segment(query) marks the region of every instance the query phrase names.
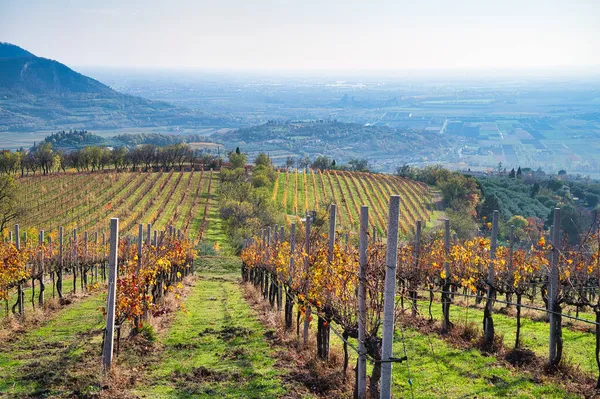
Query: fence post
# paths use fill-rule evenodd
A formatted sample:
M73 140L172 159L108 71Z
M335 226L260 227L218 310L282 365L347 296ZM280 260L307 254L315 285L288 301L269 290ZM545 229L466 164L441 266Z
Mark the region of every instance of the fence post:
M487 278L487 282L488 288L487 292L486 305L484 311L484 327L485 343L488 348L492 348L494 337L494 325L492 315L494 295L495 293L494 282L495 278L494 273L494 262L496 258L497 237L498 231L498 223L499 211L494 209L493 214L490 250L490 261L488 265Z
M107 323L105 331L104 344L102 355L104 370L109 370L112 362L113 352L115 313L116 287L118 247L119 233L119 218L112 218L110 224L110 237L109 266L108 296L107 305Z
M308 289L309 281L308 277L309 267L310 243L310 231L311 223L310 214L307 213L306 219L305 230L305 243L306 249L305 268L306 276L307 274L306 293L308 295ZM308 343L308 335L310 322L309 318L311 317L311 308L306 294L305 300L305 315L303 333L303 341L305 345Z
M367 263L368 233L368 206L362 205L360 212L359 261L359 279L358 302L358 348L357 383L357 391L358 399L366 399L366 356L367 354L365 342L366 338L366 288L365 284Z
M147 223L147 229L146 244L149 245L151 244L152 225L151 223Z
M393 352L394 321L395 301L397 260L398 250L398 239L399 217L400 196L394 195L390 197L386 257L386 266L384 292L384 306L381 367L381 388L380 399L391 399L391 381L392 363L390 362Z
M558 264L560 253L560 239L561 221L560 216L561 212L560 208L555 208L552 232L552 254L551 267L549 273L549 295L548 302L550 327L549 348L549 365L556 366L560 361L561 355L559 349L560 342L562 338L560 328L561 318L556 312L560 310L557 305L559 276L558 269Z
M448 260L446 260L444 267L445 276L442 291L442 303L443 321L442 328L443 332L448 332L451 326L449 315L450 303L450 264ZM444 220L445 234L445 252L447 258L450 252L450 224L448 219Z

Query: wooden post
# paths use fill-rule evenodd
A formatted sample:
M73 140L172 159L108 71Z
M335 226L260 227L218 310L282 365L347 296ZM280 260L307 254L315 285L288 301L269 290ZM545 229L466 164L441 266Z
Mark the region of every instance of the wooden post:
M357 391L358 399L366 399L366 368L367 352L365 343L366 337L366 287L365 283L366 277L367 259L368 237L368 206L361 206L360 214L359 259L359 279L358 302L358 348L357 383Z
M74 228L73 231L73 242L72 240L74 250L73 255L73 290L74 294L76 291L76 281L77 273L78 261L77 240L77 228Z
M561 319L557 312L561 311L559 310L557 301L558 295L558 285L559 281L558 264L560 253L560 239L561 221L560 216L561 212L560 208L555 208L554 213L552 236L552 254L551 265L549 273L549 296L548 300L550 328L549 347L549 365L556 366L560 361L561 355L559 349L561 339L562 340L560 328Z
M393 353L394 320L396 281L397 258L398 252L398 238L399 218L400 196L394 195L390 197L386 255L386 268L384 288L384 311L383 322L381 378L381 388L380 399L387 399L391 398L391 379L392 365L391 360Z
M317 325L317 353L319 358L326 360L329 358L330 341L330 327L325 318L319 315ZM328 260L330 264L333 262L334 256L336 229L336 204L331 204L329 217L330 223L328 241ZM328 304L326 303L321 311L328 315Z
M307 212L305 227L305 247L307 255L305 259L305 271L308 277L309 269L310 242L310 231L311 221L310 216ZM311 313L311 309L310 305L305 298L305 309L306 307L305 315L303 333L303 340L305 345L309 344L308 343L308 337ZM308 280L307 278L306 288L308 294Z
M23 286L22 282L19 282L17 287L18 295L18 310L19 316L23 316L24 312L24 295ZM16 248L19 252L21 248L20 232L19 224L15 224L15 238ZM13 310L14 312L14 308L13 306Z
M44 293L45 289L45 285L43 281L45 269L44 271L44 252L42 249L40 256L40 273L39 277L40 291L38 299L38 303L41 308L43 306L45 297ZM44 245L45 237L44 230L39 231L39 243L41 247L43 243Z
M147 231L146 244L149 245L151 244L152 232L152 225L151 223L147 223Z
M289 275L290 276L287 282L287 290L285 310L285 321L286 329L291 329L293 324L293 305L291 288L292 278L294 274L295 235L296 227L295 223L292 223L290 229L290 250Z
M450 301L450 266L449 261L446 261L444 267L445 275L444 284L442 290L442 303L443 319L442 328L443 332L448 332L451 326L449 315ZM449 256L450 248L450 226L449 221L447 218L444 222L445 230L445 248L446 256Z
M336 229L336 208L337 208L336 204L331 204L330 209L330 213L329 217L330 221L329 231L328 244L328 248L329 250L328 255L329 263L333 261L334 250Z
M158 232L159 231L155 230L153 232L153 245L156 247L158 244Z
M56 288L59 299L62 299L62 286L63 280L62 280L64 265L64 260L63 243L64 239L63 234L63 227L59 225L59 262L57 274L57 284Z
M87 267L89 259L88 258L88 232L86 232L88 231L84 232L84 256L82 268L82 282L83 286L87 288Z
M484 311L484 327L485 343L488 348L492 347L494 339L494 325L492 315L494 296L495 292L494 283L495 278L494 271L494 262L496 258L497 237L498 231L498 223L499 211L494 209L493 215L490 250L490 262L488 266L487 277L487 282L488 288L487 292L486 305Z
M144 225L140 223L138 228L137 252L138 260L137 273L139 273L141 266L142 262L143 246L143 241Z
M418 275L419 271L419 263L421 247L420 242L421 244L422 221L416 221L416 227L414 249L414 261L415 275ZM413 317L417 317L417 286L410 286L410 294L412 302L411 307L411 313Z
M104 371L109 370L112 362L113 352L115 313L116 292L117 262L118 251L119 229L119 218L112 218L110 224L110 240L109 263L109 276L108 289L107 312L107 323L105 331L103 352L102 352Z
M377 230L375 225L373 225L372 228L372 243L375 243L377 239Z

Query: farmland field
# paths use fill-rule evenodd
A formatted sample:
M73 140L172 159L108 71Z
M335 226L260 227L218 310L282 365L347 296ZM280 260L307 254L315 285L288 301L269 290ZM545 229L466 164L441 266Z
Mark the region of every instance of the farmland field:
M427 186L421 183L391 175L340 171L315 171L311 170L307 173L296 170L291 170L286 172L279 172L273 191L273 199L284 208L287 215L303 217L310 210L325 208L330 204L337 204L339 224L343 230L356 230L358 226L358 217L361 205L368 205L375 211L370 220L370 225L375 226L380 234L385 234L385 228L387 209L387 202L390 195L397 194L401 196L400 230L403 235L413 231L417 220L421 220L426 224L433 221L433 206L431 194Z
M25 209L24 215L16 220L24 229L35 230L56 231L60 225L68 230L75 227L82 231L96 232L100 234L108 228L107 220L111 217L120 217L120 234L134 234L139 223L151 223L153 229L160 231L171 226L180 230L197 243L201 240L207 229L209 215L216 204L216 197L218 178L217 172L207 171L172 171L140 172L72 173L47 176L24 177L19 180L20 196Z

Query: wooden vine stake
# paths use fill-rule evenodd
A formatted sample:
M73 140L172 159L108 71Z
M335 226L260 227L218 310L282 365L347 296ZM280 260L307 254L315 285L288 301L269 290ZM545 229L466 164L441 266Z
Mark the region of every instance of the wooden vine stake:
M358 302L358 351L359 355L357 369L357 391L358 399L366 399L366 368L367 352L365 343L366 337L366 277L367 259L368 237L368 206L361 206L360 215L359 257L359 279Z
M305 247L306 251L305 264L305 272L308 277L310 260L309 261L310 249L310 232L311 222L310 215L308 212L306 217L305 232ZM308 335L310 323L311 313L311 308L308 302L305 297L305 313L303 333L303 339L304 345L308 345ZM306 293L308 293L308 278L307 280L306 289Z
M24 295L23 284L21 280L17 285L18 297L18 312L19 316L23 316L24 312ZM15 237L16 248L19 252L21 248L20 232L19 225L15 223ZM13 314L14 312L14 305L13 307Z
M442 310L443 316L442 331L446 333L450 330L451 326L450 318L449 314L450 304L450 274L450 264L448 259L447 259L444 266L444 283L442 291ZM450 249L450 224L448 219L444 220L445 232L445 249L446 257L449 257Z
M104 370L109 370L112 362L114 337L115 319L116 291L117 264L118 254L119 226L119 218L112 218L110 224L110 234L109 243L110 247L109 254L109 273L108 290L107 311L106 318L107 322L105 331L103 351L102 354Z
M548 300L550 328L549 347L549 362L550 366L557 366L561 359L562 340L561 323L561 318L559 314L560 310L558 302L558 285L559 281L558 264L560 253L560 239L561 221L560 216L561 212L560 208L555 208L554 213L553 225L551 238L552 240L552 253L551 266L549 272L549 296Z
M330 327L328 321L320 315L318 316L317 347L317 353L319 358L326 360L329 358L330 338ZM330 221L328 241L328 260L330 264L334 261L334 252L336 229L336 204L331 204L330 209ZM327 304L324 304L325 308L321 310L328 314Z
M492 315L493 303L495 294L494 283L494 262L496 258L497 237L498 231L498 222L499 212L498 210L494 210L493 214L490 249L490 262L488 266L487 282L488 286L486 304L484 311L484 329L485 343L486 347L490 348L493 346L494 336L494 325Z
M380 399L391 399L391 381L393 349L395 300L396 284L396 277L398 246L399 213L400 203L400 196L394 195L390 197L386 255L386 267L384 289L384 306L381 369L381 384Z

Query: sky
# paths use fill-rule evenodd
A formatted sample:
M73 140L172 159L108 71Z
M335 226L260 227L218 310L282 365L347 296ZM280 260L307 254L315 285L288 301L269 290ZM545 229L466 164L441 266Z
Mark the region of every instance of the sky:
M123 67L127 68L284 71L385 71L450 69L454 70L600 68L600 0L334 0L168 0L0 0L0 40L18 45L40 56L57 60L71 66Z

